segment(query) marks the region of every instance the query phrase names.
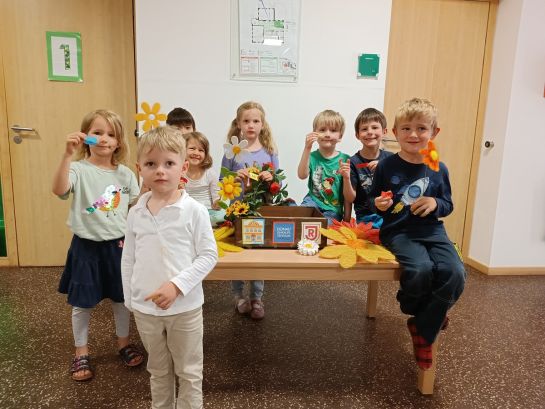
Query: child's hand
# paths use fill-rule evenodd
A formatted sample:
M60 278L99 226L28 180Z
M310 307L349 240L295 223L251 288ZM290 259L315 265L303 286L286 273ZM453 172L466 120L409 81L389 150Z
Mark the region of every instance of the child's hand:
M378 163L378 160L374 160L374 161L369 162L367 166L370 171L373 172L374 172Z
M68 135L66 141L66 149L65 151L67 155L73 155L77 149L83 142L86 136L84 133L80 132L75 132Z
M344 164L341 158L339 161L339 172L343 178L344 179L350 179L350 161L348 158Z
M244 168L237 171L237 176L242 183L247 187L251 186L250 185L249 172L247 168Z
M418 199L411 205L410 210L414 215L424 217L433 212L437 207L437 203L435 199L436 198L423 196Z
M261 173L260 171L259 178L262 180L266 182L269 182L273 180L273 178L272 174L268 171L262 171Z
M317 141L320 135L319 133L315 132L311 132L306 136L305 145L305 149L307 150L311 150L312 148L313 143Z
M179 288L172 282L169 281L165 283L155 291L146 297L145 302L150 300L156 304L160 308L164 310L168 309L174 302L177 297L181 292Z
M381 211L386 211L391 205L392 207L393 202L392 198L388 196L382 196L382 195L375 198L375 205L377 209Z
M219 199L215 201L212 204L212 209L215 210L219 210L222 208L219 205Z

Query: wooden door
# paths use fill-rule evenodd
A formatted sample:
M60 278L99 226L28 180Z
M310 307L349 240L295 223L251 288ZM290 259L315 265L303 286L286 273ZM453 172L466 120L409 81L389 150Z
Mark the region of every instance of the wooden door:
M0 43L3 59L4 89L0 91L4 94L8 128L16 124L37 130L24 133L22 143L16 144L13 140L13 130L0 129L3 171L5 162L10 161L10 174L2 173L3 184L12 190L7 194L6 210L14 214L14 222L7 226L11 233L15 229L18 260L14 263L23 266L63 265L71 234L66 225L69 202L60 200L51 193L52 176L64 150L66 134L78 130L83 116L92 109L105 108L113 110L122 116L127 130L134 129L133 116L136 110L133 26L133 0L13 0L0 0ZM81 34L82 52L83 82L69 82L49 81L46 46L46 31L77 32ZM130 137L132 152L135 146L135 137ZM3 150L9 148L9 159Z
M491 5L485 1L443 0L393 0L385 98L385 113L392 127L396 108L405 100L416 96L430 99L437 105L439 112L439 125L441 131L435 141L441 158L449 168L455 211L444 221L450 237L461 246L463 242L464 227L471 172L481 90L489 14Z

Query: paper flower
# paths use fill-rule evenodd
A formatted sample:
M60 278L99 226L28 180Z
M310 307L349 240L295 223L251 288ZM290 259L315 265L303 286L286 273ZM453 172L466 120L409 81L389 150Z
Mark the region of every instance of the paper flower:
M350 222L340 221L333 220L333 224L332 224L329 229L338 230L342 227L346 227L356 233L357 238L360 239L367 240L375 244L380 244L379 233L379 229L373 228L373 223L356 223L356 219L351 218Z
M149 103L144 102L140 105L144 112L142 113L137 113L135 116L136 122L145 121L142 129L146 132L153 128L156 128L160 125L159 121L165 121L167 117L164 113L159 113L161 107L160 103L157 102L153 104L153 107L150 107Z
M358 239L356 233L346 227L342 226L338 230L326 229L320 228L321 234L341 244L330 245L326 247L319 252L319 256L323 258L334 259L338 258L341 268L349 268L355 265L358 260L358 257L370 263L376 263L380 260L395 261L395 256L383 247L362 239Z
M237 136L231 136L231 143L225 143L224 146L225 157L228 159L234 158L235 162L239 163L243 163L245 156L250 152L246 148L248 144L247 140L239 140Z
M222 240L227 238L233 234L235 230L233 226L222 226L214 231L214 236L216 240L217 249L219 257L223 257L226 251L229 252L239 252L243 251L243 248L234 245L223 241Z
M316 241L310 240L305 239L300 241L299 241L297 245L298 251L301 255L310 256L316 255L319 249L318 243L314 242Z
M431 169L436 172L440 171L439 170L439 155L436 149L435 145L432 140L429 139L427 149L422 149L418 152L423 156L423 163L427 165Z
M240 182L236 182L234 176L229 175L224 177L221 182L218 182L218 186L220 187L219 194L222 200L234 200L234 198L240 195L242 191L241 184Z

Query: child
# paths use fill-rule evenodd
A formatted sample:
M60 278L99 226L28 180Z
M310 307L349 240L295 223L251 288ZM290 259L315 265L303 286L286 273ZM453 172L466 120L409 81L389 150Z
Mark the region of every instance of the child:
M60 293L68 294L68 303L72 305L72 325L76 351L71 367L72 379L76 381L85 381L93 377L88 348L88 329L91 311L103 298L111 298L114 314L119 354L126 366L136 366L142 363L144 357L129 341L129 312L124 305L120 266L127 215L129 203L137 197L139 192L137 181L133 172L122 163L128 155L128 147L120 117L112 111L97 110L85 115L79 131L68 135L64 154L54 177L52 191L62 199L66 199L73 194L68 224L74 234L58 289ZM76 162L71 161L72 155L77 151Z
M415 356L418 366L424 370L432 367L432 345L441 329L445 329L448 323L447 312L455 303L463 291L466 273L462 262L454 246L447 236L441 218L451 213L453 209L448 171L441 161L438 171L433 171L423 163L423 156L420 151L427 148L428 141L435 138L441 129L437 127L437 109L429 100L415 98L405 102L397 111L393 131L400 146L401 151L379 162L376 169L370 196L374 198L375 206L384 219L380 234L381 242L393 252L403 269L400 280L400 287L397 296L402 312L412 316L407 322L413 343Z
M313 123L313 131L306 136L305 146L298 167L298 178L303 179L308 178L308 185L309 191L302 201L301 206L316 207L327 218L329 226L335 220L340 221L343 217L343 183L349 183L350 176L349 171L349 164L345 165L345 176L340 175L340 165L350 158L347 154L337 151L336 146L343 136L345 125L343 117L337 112L330 110L325 110L315 117ZM314 141L318 143L318 149L311 152Z
M351 204L354 203L354 207L357 223L365 223L372 222L374 228L380 228L382 222L382 218L374 213L374 209L369 205L368 196L372 183L373 173L379 161L393 154L380 148L382 137L387 134L386 123L386 118L382 112L373 108L367 108L359 113L354 124L356 137L362 144L362 148L351 157L349 163L350 183L343 183L343 194L345 202L345 220L350 222L351 214ZM347 166L344 163L341 167L341 173L344 175Z
M245 158L245 164L239 163L233 158L228 160L224 155L222 159L222 166L237 173L243 181L247 181L249 177L249 170L247 166L257 165L262 166L266 163L271 163L276 170L279 165L277 152L270 127L265 118L265 113L263 108L258 102L248 101L238 107L236 117L232 122L227 135L227 142L231 143L231 136L237 136L241 139L245 139L248 143L247 148L250 152ZM235 300L235 309L241 314L250 313L251 318L258 320L263 319L265 313L262 298L264 290L264 280L255 280L250 282L250 300L243 296L244 282L237 279L231 283L233 293ZM272 174L267 171L259 173L259 178L265 181L272 181Z
M179 128L182 132L184 134L195 131L196 129L195 120L190 112L183 108L177 107L170 111L167 115L166 124Z
M180 384L176 408L202 408L203 348L203 321L202 312L203 296L202 281L214 266L217 260L216 245L206 209L183 190L178 189L178 183L182 174L187 168L185 142L179 130L169 126L155 128L143 135L139 143L137 157L137 167L150 191L143 194L128 215L125 245L122 260L123 289L125 294L125 305L134 312L137 327L148 354L147 369L151 375L150 382L153 408L173 408L175 399L175 376L178 376Z
M185 190L189 195L207 208L213 225L223 220L225 212L221 210L218 204L219 196L218 175L212 168L212 159L209 152L209 142L204 134L197 132L184 133L184 138L186 142L187 158L189 166L185 176L187 180L185 184Z

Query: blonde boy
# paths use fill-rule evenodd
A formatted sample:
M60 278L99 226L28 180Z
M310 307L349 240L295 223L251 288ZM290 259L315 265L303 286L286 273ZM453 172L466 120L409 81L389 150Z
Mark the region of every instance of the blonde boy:
M135 206L129 210L122 260L122 273L125 304L134 314L137 327L144 345L149 355L147 368L151 376L150 380L153 408L172 408L177 400L177 408L202 408L202 383L203 361L202 343L203 333L202 305L204 300L201 282L214 266L217 260L216 245L206 208L194 200L183 190L178 189L179 178L187 169L185 141L178 129L168 126L154 129L143 135L139 143L137 157L137 167L150 191L142 195ZM179 379L180 386L177 399L175 397L175 374Z
M306 136L305 145L298 167L298 178L303 179L308 179L308 185L309 191L300 205L318 208L328 220L329 225L335 220L343 220L343 183L350 183L349 174L347 179L342 177L340 173L340 164L348 159L349 155L336 150L336 145L341 141L345 127L344 119L339 113L331 110L325 110L317 115L313 122L313 131ZM319 148L311 153L312 146L316 141Z
M393 131L400 145L400 152L379 162L376 169L370 194L379 213L384 219L380 234L381 242L394 253L402 268L400 288L396 296L403 313L413 316L406 322L412 338L415 356L418 366L423 369L432 368L432 345L441 329L445 329L448 323L447 312L459 298L463 290L466 276L464 266L455 248L447 236L441 218L451 213L453 209L448 171L445 165L441 162L436 172L425 165L421 150L426 149L429 141L435 138L439 132L436 107L429 100L414 98L405 102L397 110Z

